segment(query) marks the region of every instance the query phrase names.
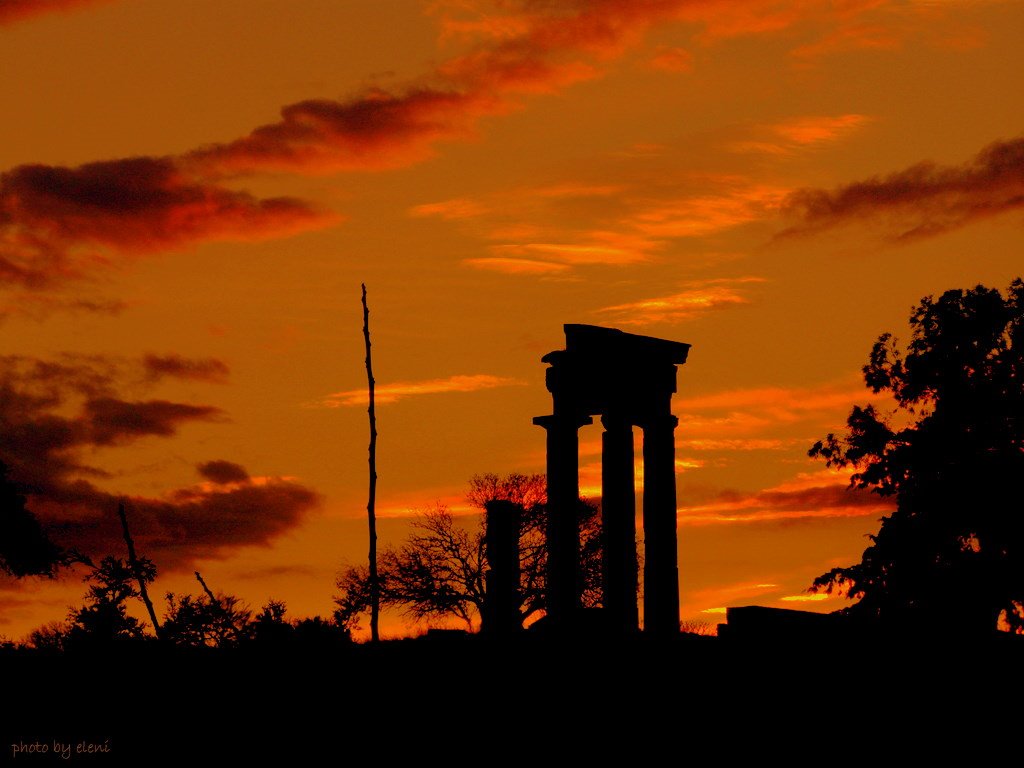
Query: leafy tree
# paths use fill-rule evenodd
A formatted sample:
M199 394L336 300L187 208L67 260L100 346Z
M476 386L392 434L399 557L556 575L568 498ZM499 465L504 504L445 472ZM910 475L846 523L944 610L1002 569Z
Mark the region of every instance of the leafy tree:
M267 644L275 644L287 641L291 635L293 630L292 624L286 618L287 609L286 604L282 601L270 599L262 608L250 624L249 633L252 639L257 642Z
M38 627L29 634L27 644L34 649L52 652L57 652L66 650L70 627L68 623L63 621L53 621Z
M73 645L105 643L128 640L137 640L145 637L144 624L126 613L127 600L139 597L137 584L140 579L150 584L156 577L156 568L148 558L138 558L135 570L126 561L108 555L84 578L90 584L83 607L72 610L68 617L70 623L67 634L67 642Z
M419 513L412 523L413 532L401 546L384 548L380 556L381 601L385 606L398 609L416 621L447 617L458 618L471 629L480 617L486 598L484 519L474 528L466 528L442 504ZM472 477L467 497L471 504L481 509L491 500L506 500L518 505L521 511L520 552L521 582L521 618L524 623L544 609L545 577L547 554L545 534L546 522L546 482L544 476L514 474L503 477L487 474ZM582 591L581 598L585 606L592 607L601 604L601 571L600 516L596 505L581 501L580 511ZM337 582L340 592L336 599L335 621L347 628L354 628L370 603L369 574L363 565L344 569Z
M251 628L252 611L237 597L220 593L212 598L208 595L196 597L189 595L178 596L170 592L166 596L168 605L163 624L165 636L176 644L195 647L222 647L237 646L249 638ZM275 609L265 608L261 617L272 622ZM278 618L283 620L284 605L280 603L280 614Z
M55 570L63 561L63 553L47 537L35 516L26 508L26 499L9 479L7 467L0 461L0 571L16 577L34 576L52 576Z
M250 623L247 634L248 641L257 645L267 647L275 647L288 646L306 651L336 648L351 641L349 633L332 621L316 616L293 620L286 618L287 608L283 601L269 600Z
M1020 482L1024 474L1024 281L1016 279L1004 295L987 287L948 291L939 298L925 297L910 315L911 339L904 352L890 333L880 336L862 373L874 393L888 392L896 402L894 413L884 415L870 405L852 408L845 437L830 436L814 445L809 455L823 458L829 466L855 468L850 484L896 500L896 510L884 518L859 564L833 570L815 579L812 589L830 592L838 588L860 601L845 609L849 614L901 625L981 634L994 631L1000 619L1014 631L1024 631L1024 514Z
M293 627L293 636L297 645L305 649L315 649L319 647L331 648L351 642L351 636L348 630L334 621L318 616L313 616L294 621L291 626Z

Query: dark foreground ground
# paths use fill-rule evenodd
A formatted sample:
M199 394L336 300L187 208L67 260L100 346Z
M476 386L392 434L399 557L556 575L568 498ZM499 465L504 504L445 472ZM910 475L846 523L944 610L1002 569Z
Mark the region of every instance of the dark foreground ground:
M21 765L382 765L429 762L516 765L761 763L841 765L863 762L920 765L928 755L986 765L995 756L1018 765L1024 728L1024 645L1015 638L994 638L983 643L916 641L744 642L683 636L672 642L555 642L542 638L502 644L475 637L443 637L324 649L281 648L247 652L181 653L148 646L106 654L43 656L14 651L0 656L3 722L0 761Z

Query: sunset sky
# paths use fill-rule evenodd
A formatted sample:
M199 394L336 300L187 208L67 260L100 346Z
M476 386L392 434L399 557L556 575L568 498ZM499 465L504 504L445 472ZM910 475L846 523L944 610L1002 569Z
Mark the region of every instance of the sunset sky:
M716 623L724 606L756 604L834 611L843 599L810 600L806 590L815 575L858 559L886 506L875 497L845 492L849 478L806 458L811 443L842 426L851 406L869 399L859 374L874 338L889 329L905 337L910 308L923 296L980 283L1004 289L1022 271L1024 4L1013 0L303 0L0 0L0 336L0 454L57 540L96 555L123 554L114 499L130 496L137 542L161 570L153 592L199 592L191 571L253 606L283 598L293 616L330 613L338 568L364 559L367 431L359 285L368 284L378 394L380 544L402 542L413 510L441 502L468 516L464 492L473 473L543 472L545 433L530 420L551 410L540 356L563 345L562 323L597 324L693 344L676 396L681 618ZM77 571L54 581L0 581L0 634L16 639L44 622L62 619L85 590ZM581 430L581 487L588 496L600 494L600 427ZM384 635L409 631L399 615L387 616Z

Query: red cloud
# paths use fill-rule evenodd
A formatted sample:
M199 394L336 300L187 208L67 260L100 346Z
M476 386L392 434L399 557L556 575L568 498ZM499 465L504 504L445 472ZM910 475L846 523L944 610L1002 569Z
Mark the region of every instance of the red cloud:
M373 89L347 100L306 100L283 107L279 121L260 126L237 140L207 145L178 157L145 157L114 160L70 168L26 165L0 175L0 280L35 290L91 271L109 256L171 249L211 240L250 240L280 236L324 225L336 219L292 198L261 199L214 184L214 177L283 169L308 173L399 167L428 158L437 142L471 136L482 117L514 109L519 95L556 91L575 81L598 76L604 63L637 43L654 24L676 21L702 26L708 39L731 35L774 32L811 21L826 30L851 28L861 16L889 3L879 0L785 7L768 0L566 0L555 3L518 2L441 4L442 13L469 13L474 18L444 18L443 29L479 39L468 52L442 62L426 78L392 91ZM710 200L699 211L685 210L683 220L650 220L647 225L666 237L706 232L705 209L710 204L715 230L758 217L747 200L739 204ZM10 18L72 3L9 0L3 7Z
M9 477L27 494L29 504L55 542L95 557L121 550L120 533L115 514L118 496L95 485L95 478L112 478L85 462L94 448L128 444L148 436L170 436L187 423L222 418L222 412L215 407L158 400L128 401L116 396L119 378L138 381L122 364L99 358L69 357L54 361L7 356L0 359L0 458L10 469ZM158 498L132 498L132 527L142 550L162 567L185 567L196 558L217 555L232 547L264 543L294 525L320 499L314 491L289 478L252 478L242 466L222 459L199 465L200 474L213 483L175 490Z
M211 420L223 416L221 409L209 406L198 406L159 400L129 402L114 398L107 397L88 400L84 407L83 420L89 427L88 442L98 446L122 444L146 435L165 436L173 435L181 423L198 420Z
M391 168L403 166L429 156L434 141L469 135L475 118L498 109L496 101L479 94L417 87L399 95L376 89L349 101L311 100L288 105L281 110L281 120L255 129L247 136L228 143L203 147L185 156L202 173L248 173L266 169L324 172L342 170Z
M678 73L690 72L693 68L693 54L683 48L675 47L661 46L647 64L653 69L669 72Z
M198 557L213 555L241 545L266 544L275 536L298 524L303 514L319 503L319 494L293 480L282 478L261 478L234 485L231 489L171 494L167 500L135 499L135 507L142 516L141 524L148 516L152 521L154 530L148 531L143 527L139 534L143 541L149 538L174 561L187 562Z
M95 248L130 254L151 252L212 240L259 240L293 233L326 224L333 218L294 198L258 199L247 193L235 191L189 178L172 158L140 157L86 164L75 168L24 164L0 175L0 279L34 287L82 274L102 261Z
M250 476L242 466L226 460L214 460L197 465L197 470L204 477L215 484L224 485L248 481Z
M0 306L0 319L7 316L18 315L35 320L42 320L55 312L64 312L74 315L83 313L97 315L117 316L128 307L128 303L122 300L97 298L93 299L64 297L57 294L53 295L36 293L24 290L13 294Z
M229 374L229 368L223 361L213 358L194 359L186 358L176 354L162 355L147 354L142 361L149 379L154 380L165 377L170 377L216 383L225 383Z
M670 21L699 23L716 36L774 32L804 20L802 11L780 13L774 3L757 0L697 3L692 0L572 0L549 5L526 2L502 4L498 15L471 4L463 8L476 19L444 18L442 24L444 31L482 39L473 50L443 62L423 81L392 92L376 88L347 100L307 100L283 107L279 121L258 127L246 136L230 142L201 147L186 156L201 173L224 174L249 173L265 169L315 172L395 168L425 159L437 142L472 135L479 118L513 109L518 95L555 92L575 82L600 76L602 62L617 56L640 41L651 26ZM815 15L827 25L843 25L878 3L865 3Z
M312 490L294 481L281 478L262 478L214 488L186 488L171 492L162 498L133 497L129 499L132 533L140 550L164 569L187 569L196 559L221 556L227 551L240 546L265 545L278 535L298 524L304 514L319 503L319 496ZM85 481L64 487L58 498L32 498L32 507L57 543L74 547L93 557L123 549L123 541L115 514L118 497L100 490Z
M799 223L782 232L783 236L815 232L853 221L884 221L896 229L896 239L904 240L933 235L964 226L976 220L1024 208L1024 137L1013 140L993 143L981 150L974 159L960 166L941 166L931 163L922 163L884 177L876 177L830 190L808 189L798 191L789 196L784 206L785 211L800 218Z
M0 0L0 25L12 24L29 17L56 11L70 11L80 6L95 5L112 0Z
M751 493L724 491L711 500L698 506L680 509L679 524L697 525L791 520L808 518L864 516L891 512L892 504L863 489L850 488L847 483L837 483L826 478L813 478L808 482L799 482Z

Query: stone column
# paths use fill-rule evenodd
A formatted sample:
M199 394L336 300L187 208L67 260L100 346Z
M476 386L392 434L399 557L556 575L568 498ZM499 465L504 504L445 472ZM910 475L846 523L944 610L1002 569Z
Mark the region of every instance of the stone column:
M643 518L645 549L644 580L644 614L645 632L657 635L670 635L678 632L679 620L679 595L677 553L675 466L674 430L679 419L669 414L648 419L643 425L644 488L643 503Z
M609 628L614 632L626 633L638 630L637 584L638 574L636 545L633 437L632 424L624 417L616 415L604 415L601 420L606 430L603 434L602 475L603 600Z
M533 422L547 430L547 537L548 553L546 583L546 612L553 624L564 626L572 623L580 607L579 533L578 528L579 485L578 430L581 426L592 423L590 416L572 415L554 415L534 418Z
M482 631L490 635L506 636L518 632L522 627L520 616L520 559L519 540L521 524L521 506L507 500L488 500L485 506L485 555L487 560L485 609L483 615Z

